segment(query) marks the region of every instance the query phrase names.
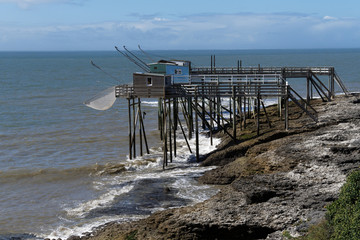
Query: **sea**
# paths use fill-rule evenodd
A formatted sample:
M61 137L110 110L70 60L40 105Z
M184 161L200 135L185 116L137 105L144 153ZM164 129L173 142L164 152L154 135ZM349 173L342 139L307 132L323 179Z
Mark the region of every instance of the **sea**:
M160 210L193 204L206 200L218 192L217 186L200 185L196 179L212 167L201 167L194 159L194 155L189 152L183 138L178 138L178 154L165 170L162 169L162 147L157 124L157 99L142 99L142 109L146 114L144 121L150 153L130 160L128 150L128 129L127 100L118 98L113 107L105 111L98 111L87 107L83 103L105 89L119 84L132 83L132 72L143 71L114 49L113 51L29 52L0 52L0 220L0 240L21 239L66 238L72 235L83 235L110 221L124 222L140 219ZM150 51L146 53L136 50L132 52L147 63L163 59L191 60L193 67L210 66L211 55L216 55L216 67L236 66L239 59L244 66L333 66L350 92L360 92L360 49L291 49L289 50L186 50ZM200 155L215 150L221 139L214 139L213 146L205 134L200 134ZM298 79L289 79L289 84L301 94L305 94L306 82ZM122 169L111 174L107 169ZM336 85L336 93L341 95L341 89ZM194 138L189 142L194 149ZM90 61L102 69L93 66Z

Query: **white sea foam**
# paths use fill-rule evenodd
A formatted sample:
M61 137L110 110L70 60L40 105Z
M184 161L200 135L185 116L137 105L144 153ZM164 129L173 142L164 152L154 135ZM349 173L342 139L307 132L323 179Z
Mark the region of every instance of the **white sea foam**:
M77 207L73 208L66 208L65 210L69 216L72 216L83 217L92 210L94 209L107 207L108 206L113 202L115 197L128 192L132 190L134 186L132 185L129 185L119 188L112 189L108 192L102 195L97 199L91 200L84 203L80 203Z
M95 199L81 203L74 207L69 207L65 208L66 213L70 223L56 229L47 237L51 239L54 238L66 238L72 235L82 235L94 228L111 221L126 221L126 219L133 220L137 218L146 217L145 215L129 216L125 215L109 216L105 215L100 218L96 217L87 217L89 213L93 210L109 207L114 203L116 197L129 192L142 180L168 178L175 179L169 186L170 188L176 190L176 196L182 199L190 200L190 204L198 203L207 199L218 192L212 187L198 184L195 179L206 171L214 167L198 167L199 164L194 161L195 157L195 136L189 142L193 153L190 153L183 136L179 134L177 141L177 155L169 165L167 171L162 171L162 155L163 157L162 147L152 148L150 154L147 154L142 157L137 157L133 160L127 159L124 164L126 170L123 174L113 175L97 176L101 179L94 181L93 186L94 189L105 192ZM220 139L214 138L212 147L210 144L210 139L201 134L199 136L199 154L205 154L215 149L220 142ZM154 212L164 210L168 204L165 202L160 206L154 206L149 209L145 206L144 212L149 211ZM136 208L141 211L141 205ZM71 225L71 221L76 222Z
M150 154L146 154L143 156L138 156L134 159L130 160L128 156L125 165L125 169L128 171L140 171L146 169L150 169L162 167L162 162L163 156L162 147L158 147L156 148L150 149ZM181 164L193 161L194 158L195 160L196 141L195 137L189 140L188 141L192 152L191 154L189 150L185 140L181 134L181 132L178 132L178 136L176 141L177 145L176 152L177 150L177 156L173 158L173 162L168 164L176 165ZM216 146L221 143L221 139L217 138L213 138L213 145L210 144L210 138L206 137L202 134L199 134L199 154L201 155L206 154L216 149Z
M141 101L142 104L153 107L157 107L158 106L158 102L156 101Z
M207 199L218 192L218 190L213 187L206 185L201 185L196 182L193 178L179 178L170 186L178 190L177 196L181 198L191 200L192 204L198 203L203 201Z
M79 236L83 236L92 231L96 228L107 223L112 222L119 222L134 221L140 219L144 217L143 215L122 215L121 217L119 216L105 216L94 219L90 219L89 221L78 224L74 227L67 227L61 226L56 229L53 231L48 235L44 235L38 236L42 238L56 239L60 238L65 239L69 238L69 237L74 235Z

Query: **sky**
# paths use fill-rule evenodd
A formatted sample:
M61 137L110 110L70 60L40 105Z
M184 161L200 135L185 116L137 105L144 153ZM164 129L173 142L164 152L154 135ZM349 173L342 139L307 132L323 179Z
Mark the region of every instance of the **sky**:
M145 50L169 50L216 49L289 49L334 48L360 48L360 0L254 0L206 0L100 0L0 0L0 51L43 51L114 50L114 46L121 46L125 45L130 49L136 49L139 43Z

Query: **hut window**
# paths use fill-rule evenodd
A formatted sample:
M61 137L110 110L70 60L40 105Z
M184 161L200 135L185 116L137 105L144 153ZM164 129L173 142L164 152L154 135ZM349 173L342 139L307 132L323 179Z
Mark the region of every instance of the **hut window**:
M156 70L157 68L155 65L154 69Z
M147 86L152 86L152 78L150 77L148 77L146 81Z

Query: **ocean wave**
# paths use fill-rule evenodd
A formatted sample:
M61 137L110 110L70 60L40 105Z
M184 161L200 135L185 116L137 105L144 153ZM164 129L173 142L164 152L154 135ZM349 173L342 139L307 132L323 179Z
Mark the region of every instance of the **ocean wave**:
M158 107L158 101L142 101L141 103L148 106L154 107Z
M74 216L82 218L84 217L90 212L95 209L104 208L109 206L114 201L115 197L116 197L129 192L133 189L134 185L130 184L131 185L127 185L120 187L112 189L108 192L102 195L97 199L91 200L84 203L79 204L77 207L73 208L66 208L64 209L67 213L70 216Z
M96 219L92 219L92 221L85 222L80 224L75 227L66 227L62 226L57 228L54 230L49 234L42 234L38 236L45 239L47 238L50 239L57 239L59 238L66 239L73 235L82 236L92 231L100 226L103 226L108 223L113 222L121 222L134 221L145 217L142 215L124 215L122 216L107 216L99 217Z
M96 164L87 166L72 168L61 169L55 168L30 169L19 169L4 171L0 171L0 182L3 183L11 182L29 178L44 177L48 177L46 181L56 181L60 180L64 178L76 178L80 176L87 175L97 174L97 173L106 166Z

